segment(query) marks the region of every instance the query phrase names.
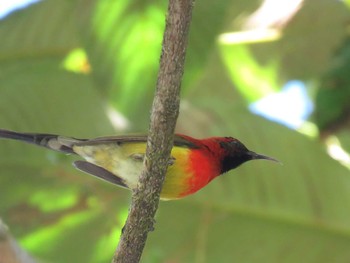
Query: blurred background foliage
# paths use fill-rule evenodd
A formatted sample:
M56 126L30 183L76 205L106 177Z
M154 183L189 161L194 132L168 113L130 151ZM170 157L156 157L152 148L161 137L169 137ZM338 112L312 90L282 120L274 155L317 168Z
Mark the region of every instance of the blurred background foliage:
M276 157L283 162L283 166L261 161L247 164L215 181L195 195L178 201L161 203L157 216L156 230L150 234L141 262L350 262L350 182L349 163L350 139L349 18L348 1L320 0L261 1L253 0L242 1L226 0L219 1L197 0L194 10L182 89L181 111L177 131L196 137L235 136L255 151ZM71 1L43 0L11 13L0 20L0 127L20 131L55 133L78 137L89 137L147 131L151 104L156 81L166 9L166 1L122 0L75 0ZM12 141L0 141L0 215L21 247L41 262L110 262L127 213L130 193L74 170L70 165L74 158ZM0 253L0 262L10 262L7 254Z

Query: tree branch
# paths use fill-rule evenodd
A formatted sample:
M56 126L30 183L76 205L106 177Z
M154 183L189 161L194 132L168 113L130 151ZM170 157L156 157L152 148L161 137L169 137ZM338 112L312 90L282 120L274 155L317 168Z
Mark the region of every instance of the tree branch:
M154 224L154 216L158 207L159 199L161 190L169 162L170 153L173 145L173 136L178 115L179 109L181 80L183 75L186 49L189 29L192 15L192 9L194 0L169 0L168 13L164 35L156 92L154 99L152 108L150 126L145 159L144 160L144 168L141 175L137 189L133 192L132 201L127 220L116 251L113 259L113 263L120 262L139 262L147 237L149 231L153 230Z
M6 225L2 222L1 217L0 219L0 262L24 263L33 263L35 262L33 258L31 258L29 254L20 247L17 242L11 235Z

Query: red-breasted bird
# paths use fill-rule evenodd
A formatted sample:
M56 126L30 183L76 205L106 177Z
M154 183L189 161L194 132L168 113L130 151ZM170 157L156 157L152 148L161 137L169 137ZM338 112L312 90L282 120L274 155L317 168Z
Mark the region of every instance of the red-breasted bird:
M146 147L147 136L119 136L103 137L92 139L79 139L50 134L22 133L0 129L0 138L12 139L34 144L54 150L69 154L75 154L80 156L86 160L75 161L74 165L77 169L122 187L132 189L136 188L139 176L140 176ZM171 152L172 164L168 167L161 195L161 199L178 199L196 192L205 186L216 177L229 171L250 160L262 159L279 162L276 159L253 152L249 150L237 139L230 137L214 137L203 139L197 139L184 135L178 134L174 136L174 145Z

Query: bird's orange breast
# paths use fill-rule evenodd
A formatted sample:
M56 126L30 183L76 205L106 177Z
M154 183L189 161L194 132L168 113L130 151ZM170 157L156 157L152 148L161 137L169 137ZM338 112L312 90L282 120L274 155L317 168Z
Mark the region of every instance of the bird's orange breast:
M189 165L192 176L189 178L187 183L189 187L187 192L183 193L182 197L184 196L192 194L196 192L208 184L212 180L220 174L220 166L217 159L210 155L207 151L199 150L192 150L189 157Z
M220 167L219 160L213 157L210 152L202 149L191 149L180 147L173 147L171 154L175 159L174 165L169 166L161 194L161 199L174 199L181 198L196 192L208 184L209 182L220 174Z

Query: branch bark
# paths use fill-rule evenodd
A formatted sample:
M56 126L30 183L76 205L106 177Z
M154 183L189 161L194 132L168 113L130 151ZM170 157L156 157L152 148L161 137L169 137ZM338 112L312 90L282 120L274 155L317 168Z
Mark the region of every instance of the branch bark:
M195 0L169 0L168 12L163 40L162 51L158 76L157 86L152 108L150 125L144 166L137 189L133 192L131 204L127 220L123 229L122 234L117 249L113 258L113 263L128 262L139 262L147 239L148 232L153 230L154 226L154 217L158 207L159 199L161 190L170 158L170 154L173 144L173 137L179 110L181 80L183 75L186 49L189 29L192 16L192 8Z
M17 242L11 235L6 225L2 222L1 217L0 219L0 262L22 263L35 263L34 259L25 251L19 246Z

